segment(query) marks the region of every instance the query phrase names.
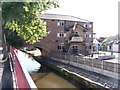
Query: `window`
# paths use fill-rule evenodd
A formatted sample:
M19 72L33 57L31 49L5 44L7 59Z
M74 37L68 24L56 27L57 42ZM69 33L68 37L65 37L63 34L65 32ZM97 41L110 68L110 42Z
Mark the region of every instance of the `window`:
M73 49L78 49L78 46L77 45L73 45L72 48Z
M90 47L89 43L86 43L85 48L87 49L91 49L91 45Z
M74 54L77 54L78 52L78 46L77 45L73 45L71 50L72 50L73 55Z
M60 43L58 46L58 50L63 50L64 48L64 43Z
M58 21L58 26L60 26L64 27L64 21Z
M109 48L112 49L112 46L110 44Z
M78 32L74 32L74 36L73 34L74 37L79 37L80 35L80 33Z
M91 24L87 23L85 23L84 26L86 28L91 28L93 26Z
M91 34L89 32L89 38L91 38Z
M66 34L63 32L61 32L57 34L57 37L66 37Z
M116 41L115 44L120 44L120 41Z
M89 34L87 33L85 33L85 37L89 37Z
M84 24L84 27L87 28L87 24Z
M91 45L90 44L89 49L91 49Z
M91 38L91 33L86 32L85 35L85 37L87 37Z

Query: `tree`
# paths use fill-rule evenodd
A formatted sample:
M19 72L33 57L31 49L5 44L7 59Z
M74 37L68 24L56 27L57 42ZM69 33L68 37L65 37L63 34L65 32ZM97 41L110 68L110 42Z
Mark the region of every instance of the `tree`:
M36 2L3 2L2 5L2 27L3 31L6 30L11 33L11 31L16 34L16 35L22 37L20 38L24 38L25 41L31 44L35 44L33 43L40 41L43 37L47 35L46 29L46 25L45 24L38 16L38 15L43 13L45 11L52 8L56 8L60 6L59 5L58 1L52 0L40 0L40 2L36 0ZM13 35L12 33L11 35Z
M14 32L14 33L10 30L9 29L5 29L4 31L6 36L6 40L8 44L14 47L19 48L23 46L24 44L23 39Z

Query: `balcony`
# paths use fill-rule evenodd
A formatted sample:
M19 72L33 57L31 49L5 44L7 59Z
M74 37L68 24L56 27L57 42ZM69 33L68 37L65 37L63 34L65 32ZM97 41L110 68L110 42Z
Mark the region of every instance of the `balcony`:
M71 42L83 42L83 37L72 37Z

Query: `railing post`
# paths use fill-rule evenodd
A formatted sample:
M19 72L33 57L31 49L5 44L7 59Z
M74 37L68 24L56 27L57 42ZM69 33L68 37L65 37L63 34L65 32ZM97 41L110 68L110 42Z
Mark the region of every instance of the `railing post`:
M80 56L76 56L77 62L77 67L78 65L78 57Z
M92 60L92 71L94 71L93 62L93 57Z
M117 66L115 62L114 65L114 75L116 73L117 67L115 66Z
M73 60L73 55L71 55L71 56L70 65Z
M102 59L101 66L102 64L101 68L101 70L102 68L101 73L103 73L103 66L104 68L103 64L104 66L103 61Z
M84 67L86 70L86 63L85 62L86 58L82 59L84 60Z

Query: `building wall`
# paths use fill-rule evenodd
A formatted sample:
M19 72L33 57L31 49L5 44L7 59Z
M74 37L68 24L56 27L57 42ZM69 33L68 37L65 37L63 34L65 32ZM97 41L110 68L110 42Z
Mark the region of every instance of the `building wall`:
M83 48L85 48L82 43L71 43L70 45L70 49L71 49L73 45L77 45L78 47L78 53L80 53L86 49Z
M46 20L48 21L46 21L47 23L47 29L46 27L47 31L47 32L51 32L46 36L48 37L46 37L42 40L41 40L40 44L39 42L35 44L39 46L40 45L44 46L44 47L49 49L51 51L55 51L58 49L56 48L55 48L57 44L59 44L60 41L62 44L63 40L62 38L58 38L57 35L57 34L59 31L63 31L65 30L61 27L58 27L57 25L57 21Z
M58 45L61 43L67 42L70 36L71 32L71 30L72 30L75 23L75 22L71 21L65 21L64 24L66 26L58 26L58 21L60 20L43 20L45 21L47 26L46 31L49 32L51 32L46 36L48 37L46 37L42 40L40 41L42 42L38 42L34 45L41 46L42 46L48 49L49 49L50 52L61 52L61 50L58 50ZM80 32L80 36L83 37L84 42L83 40L83 42L75 43L71 43L70 46L73 45L78 45L79 47L79 52L86 50L85 46L87 42L88 43L92 46L92 41L91 43L92 39L90 39L94 36L92 34L91 37L87 38L85 36L85 32L83 32L83 27L82 27L79 25L77 25L75 30L73 31L77 32L76 31ZM66 33L66 37L57 37L57 35L60 31L61 33L61 31L65 33ZM87 31L88 32L92 33L93 32L92 29L92 28ZM85 23L83 23L77 22L78 23L84 26L83 24ZM92 49L88 49L89 51ZM66 28L67 30L64 29Z
M91 49L88 49L89 52L93 51L93 47L92 49L93 46L93 23L91 23L91 29L90 27L86 33L90 34L89 35L89 37L85 37L85 46L86 44L87 42L91 48Z
M35 44L39 46L40 45L41 45L47 48L51 51L56 52L57 50L58 52L57 47L59 44L60 43L64 43L65 39L69 36L69 32L71 31L67 31L66 34L66 38L64 37L57 37L57 34L62 31L62 32L66 32L64 31L64 27L56 25L58 24L58 20L53 20L55 21L51 20L45 20L47 25L47 29L46 27L47 31L47 32L51 32L46 36L48 37L46 37L42 40L41 40L40 44L39 42ZM66 22L66 27L68 27L74 24L74 22Z
M84 43L85 45L84 41L85 37L84 37L84 33L82 29L82 27L77 25L75 30L73 31L75 32L79 32L80 33L80 37L84 38L82 39L84 40L81 42L75 42L70 44L70 47L71 49L73 45L78 45L78 53L79 53L85 50L85 48Z
M120 52L120 44L111 44L113 45L108 45L107 47L107 51ZM111 47L111 48L110 49L110 47Z

